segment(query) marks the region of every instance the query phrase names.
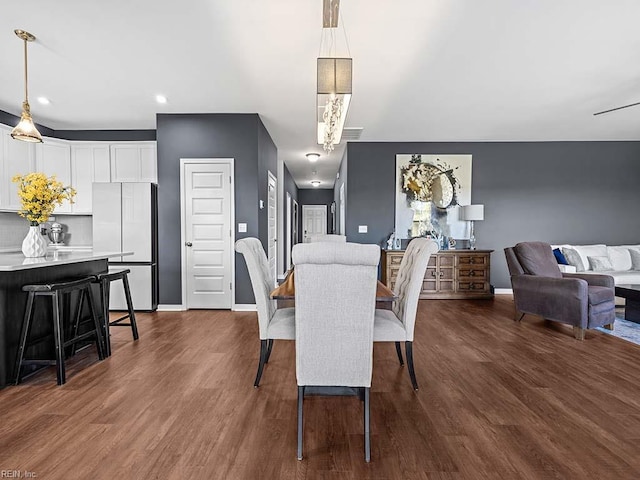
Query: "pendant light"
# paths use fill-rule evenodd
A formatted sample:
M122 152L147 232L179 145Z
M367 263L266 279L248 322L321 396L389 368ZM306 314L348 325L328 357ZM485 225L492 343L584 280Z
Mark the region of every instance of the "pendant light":
M11 137L18 140L35 143L42 143L42 139L40 134L34 124L30 112L30 107L28 101L28 81L27 58L27 42L31 42L36 40L36 37L30 33L20 29L16 29L14 32L18 37L24 41L24 63L25 85L25 98L22 106L23 108L20 121L16 127L11 131Z
M323 0L323 26L319 54L317 61L317 141L324 149L328 153L334 150L335 146L340 143L352 92L352 62L344 22L341 23L344 36L344 43L338 48L339 39L337 33L339 21L339 8L340 0ZM338 49L346 51L348 57L341 57L336 54Z

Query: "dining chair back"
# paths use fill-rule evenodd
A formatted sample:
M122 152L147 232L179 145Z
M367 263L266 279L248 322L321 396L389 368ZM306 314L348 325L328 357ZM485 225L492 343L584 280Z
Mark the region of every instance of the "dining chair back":
M317 243L321 242L328 243L326 242L339 243L346 243L346 235L330 234L325 234L323 235L310 235L308 243Z
M258 387L264 366L269 361L274 339L294 340L295 336L294 317L294 308L277 309L275 301L270 298L270 293L274 286L271 282L270 271L266 254L259 239L248 237L236 241L235 246L236 251L242 254L246 263L255 299L258 319L259 337L261 342L259 367L253 387Z
M298 458L302 459L302 406L306 387L352 387L365 399L365 460L370 461L369 421L369 389L371 385L373 354L373 330L378 266L380 255L379 246L347 243L321 244L307 244L297 244L292 251L295 274L296 373L298 388Z
M406 333L406 341L413 341L418 302L430 256L440 250L435 240L424 238L414 238L408 245L401 262L394 287L394 293L398 298L392 307L395 314L404 326Z

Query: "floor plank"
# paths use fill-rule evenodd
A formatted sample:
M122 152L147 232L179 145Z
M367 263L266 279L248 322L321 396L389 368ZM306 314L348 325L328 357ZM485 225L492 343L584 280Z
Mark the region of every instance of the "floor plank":
M372 462L368 465L363 461L362 404L356 397L310 397L305 400L305 460L296 461L296 412L295 351L293 342L277 341L259 389L252 388L259 352L256 313L219 311L158 312L138 315L140 341L132 342L128 329L113 329L113 356L100 363L93 348L86 349L68 362L67 385L56 387L53 367L27 378L22 385L0 390L0 470L31 471L42 479L130 478L191 479L487 479L613 479L640 478L640 455L636 454L640 433L640 347L597 331L588 331L584 342L575 341L570 328L527 315L520 323L512 321L513 304L510 295L484 301L420 301L413 351L420 390L413 392L406 369L398 365L393 344L376 344L374 352L374 374L371 397L372 429Z

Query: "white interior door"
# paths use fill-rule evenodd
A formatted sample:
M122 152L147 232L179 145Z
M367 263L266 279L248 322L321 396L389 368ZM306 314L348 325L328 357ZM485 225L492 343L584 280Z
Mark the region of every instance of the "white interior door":
M273 286L277 286L277 201L277 180L271 172L268 172L268 199L267 203L268 213L268 258L271 277Z
M184 237L186 308L228 309L232 308L232 226L231 222L232 202L232 170L231 163L189 163L187 159L183 164L182 181L182 190Z
M311 236L316 235L321 235L326 234L327 228L327 209L326 205L303 205L303 212L302 216L303 226L303 242L309 242Z

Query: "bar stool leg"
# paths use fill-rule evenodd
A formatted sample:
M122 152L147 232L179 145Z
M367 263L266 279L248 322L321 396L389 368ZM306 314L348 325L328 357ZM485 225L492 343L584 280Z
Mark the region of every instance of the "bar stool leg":
M32 315L34 308L34 302L35 296L34 292L29 292L27 302L21 333L19 346L17 354L14 372L14 377L15 385L18 385L21 379L21 368L27 339L30 331Z
M99 360L103 360L105 357L105 353L103 347L102 327L101 327L95 306L95 301L92 290L90 285L87 285L86 289L88 292L88 301L90 312L91 317L92 317L95 329L96 341L96 345L98 352Z
M126 274L122 277L124 290L128 311L129 318L131 326L134 341L139 339L139 338L135 316L135 314L132 302L129 286L127 275Z
M107 357L111 356L110 329L109 313L110 291L110 282L104 279L100 281L100 289L102 304L102 309L104 324L103 330L104 330L105 354Z
M82 313L82 309L84 302L85 294L84 290L80 290L79 293L78 305L73 325L71 327L71 333L70 338L75 338L78 336L79 328L80 321ZM74 343L71 347L71 356L75 355L76 351L76 344Z
M57 382L59 386L66 382L64 358L61 318L59 309L60 305L58 292L56 291L51 295L52 301L53 322L55 343L56 357Z

